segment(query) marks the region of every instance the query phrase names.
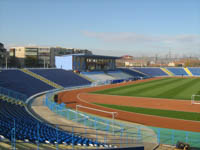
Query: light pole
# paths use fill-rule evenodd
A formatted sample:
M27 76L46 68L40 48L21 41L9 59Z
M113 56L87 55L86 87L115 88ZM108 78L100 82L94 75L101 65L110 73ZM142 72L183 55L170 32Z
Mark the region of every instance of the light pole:
M7 56L5 57L6 65L6 70L7 68Z
M44 58L44 69L45 67L45 56Z

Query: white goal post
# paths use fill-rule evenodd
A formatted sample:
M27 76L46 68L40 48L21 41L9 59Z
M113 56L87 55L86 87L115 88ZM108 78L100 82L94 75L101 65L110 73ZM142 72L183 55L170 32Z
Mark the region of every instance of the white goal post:
M89 110L97 111L109 114L113 115L112 116L112 127L114 133L114 120L116 115L117 117L118 113L119 112L112 112L106 111L99 109L97 109L93 108L80 105L76 105L76 110L78 113L78 108L91 109Z
M78 111L78 108L83 108L92 110L101 112L111 114L112 116L113 121L115 118L116 115L117 117L118 112L111 112L98 109L93 108L80 105L76 105L76 111Z
M191 97L191 104L200 104L200 95L195 95L194 93ZM199 100L194 99L197 98L198 96Z

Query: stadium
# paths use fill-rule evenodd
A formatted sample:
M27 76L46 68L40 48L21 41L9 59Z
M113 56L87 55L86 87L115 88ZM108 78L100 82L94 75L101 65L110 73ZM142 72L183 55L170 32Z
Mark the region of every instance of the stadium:
M200 89L200 68L190 67L186 68L180 67L144 67L116 68L115 63L117 57L94 55L73 55L63 60L58 59L57 68L43 69L39 68L9 69L0 69L0 149L139 149L162 149L162 146L168 146L172 148L176 146L194 149L200 148Z

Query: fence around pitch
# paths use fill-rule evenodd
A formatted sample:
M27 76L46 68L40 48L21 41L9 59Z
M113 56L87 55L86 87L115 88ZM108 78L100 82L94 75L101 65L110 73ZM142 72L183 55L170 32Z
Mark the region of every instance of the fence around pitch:
M128 134L131 134L123 130L119 131L119 135L114 134L110 134L109 135L105 128L105 130L99 130L91 128L86 128L88 127L82 128L83 127L65 125L59 124L49 124L48 122L47 126L51 126L55 128L56 130L55 138L56 140L52 143L49 142L51 141L46 141L41 143L39 139L44 135L40 135L40 131L41 131L40 127L40 123L38 123L35 127L36 133L38 133L32 137L36 140L34 141L24 140L18 140L16 132L16 128L18 125L15 120L14 118L13 121L13 127L11 128L10 135L10 139L2 139L0 136L0 142L5 143L11 145L12 149L20 149L21 145L23 147L26 145L30 147L30 149L39 149L42 148L43 150L46 145L47 147L45 148L60 149L58 148L64 149L68 147L66 146L70 146L71 149L77 149L77 146L79 146L78 149L88 149L88 147L95 149L96 147L98 150L99 146L97 145L86 145L84 144L80 145L76 143L77 141L77 137L82 137L87 138L102 145L104 145L105 146L100 148L103 149L109 148L137 147L143 147L143 143L141 143L141 137L138 136L133 133L130 135ZM63 139L63 136L59 137L58 131L64 131L72 133L71 134L71 143L59 143L59 139Z
M116 135L124 134L120 132L126 132L127 136L132 134L137 135L137 139L141 138L142 142L150 142L162 144L177 145L175 144L179 141L184 142L190 144L190 146L195 147L200 147L200 133L198 132L193 132L178 130L161 128L153 127L148 127L152 129L153 130L150 130L146 127L141 125L122 122L123 121L114 120L114 124L113 124L111 119L105 118L90 114L73 110L66 107L64 103L58 104L53 101L52 97L53 97L52 92L51 94L47 94L45 99L44 100L44 104L49 107L50 110L67 119L81 124L87 127L91 127L98 130L106 129L106 132L112 133Z
M1 96L5 96L13 99L14 97L15 100L25 102L28 97L27 96L23 94L9 89L2 87L0 87L0 94Z

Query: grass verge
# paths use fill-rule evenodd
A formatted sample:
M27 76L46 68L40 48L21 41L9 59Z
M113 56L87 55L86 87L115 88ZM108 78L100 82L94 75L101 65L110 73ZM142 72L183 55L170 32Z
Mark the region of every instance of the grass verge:
M143 114L158 116L162 117L166 117L180 119L187 120L200 121L200 113L190 112L177 111L167 110L154 109L148 108L133 107L125 106L114 105L106 104L94 103L94 104L110 108L121 110L129 112L131 112Z
M93 93L99 94L114 95L126 96L141 97L162 98L172 99L191 100L191 95L195 94L199 95L200 93L200 79L198 78L164 78L162 79L154 80L147 82L138 83L126 86L123 86L104 90L92 92ZM198 101L199 99L200 101L200 97L196 97Z

